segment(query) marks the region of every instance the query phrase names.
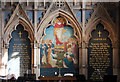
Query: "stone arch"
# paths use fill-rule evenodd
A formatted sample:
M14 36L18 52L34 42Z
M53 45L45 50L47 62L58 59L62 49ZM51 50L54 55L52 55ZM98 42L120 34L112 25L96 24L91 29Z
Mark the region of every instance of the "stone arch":
M22 26L23 24L24 29L29 32L28 38L31 40L31 43L35 42L34 41L34 36L33 27L28 21L21 17L17 18L15 19L17 20L12 21L6 28L4 31L5 34L3 35L5 36L4 39L5 42L8 46L9 44L9 42L12 37L11 36L12 31L16 29L17 25L21 24Z
M15 30L16 30L17 25L21 24L23 26L24 30L28 32L28 38L30 39L31 43L31 65L33 69L33 67L34 61L33 63L34 57L34 30L32 25L29 20L28 20L24 18L19 16L20 17L16 17L14 20L10 21L9 22L9 26L8 23L4 30L4 36L3 34L4 39L3 37L4 43L3 45L5 46L5 49L3 53L5 56L6 52L8 55L9 42L11 39L12 38L11 33ZM7 60L6 62L8 62Z
M32 67L32 46L34 45L31 45L31 40L28 38L29 32L25 30L25 28L22 24L18 24L17 26L16 24L16 29L13 31L12 31L11 35L12 37L9 42L8 55L8 59L7 68L9 73L10 70L8 69L11 69L11 73L15 74L16 77L24 75L24 74L27 70L31 70L32 69L31 65ZM15 57L17 60L14 60ZM15 69L14 65L15 66L17 67ZM17 72L14 71L18 70L17 71ZM24 61L29 61L27 62ZM12 66L13 64L14 66ZM14 55L15 54L17 55ZM15 63L16 62L18 63Z
M85 37L85 42L88 43L88 42L91 37L91 32L96 29L97 24L101 23L104 27L104 29L108 31L109 32L109 36L108 36L111 40L113 44L116 40L115 29L112 29L115 27L114 24L109 23L109 21L106 21L108 20L102 17L96 17L95 19L86 26L85 32L86 38Z
M115 29L115 24L114 23L110 23L109 20L105 19L107 18L101 17L97 17L95 18L86 25L85 32L86 37L84 39L86 46L85 44L86 54L86 66L88 66L88 59L87 61L88 53L88 49L87 51L89 41L91 37L91 32L96 29L96 27L99 23L103 25L104 26L104 30L107 30L109 32L109 36L108 36L111 41L112 46L113 50L113 58L112 56L113 59L113 74L115 74L115 71L114 70L116 69L116 65L115 62L116 60L118 64L118 59L114 59L116 58L114 57L118 55L115 53L119 52L114 48L117 47L113 45L115 45L115 42L117 42L117 36L116 38L117 34L116 36L115 31L114 27ZM87 69L86 71L86 75L88 73Z
M53 18L58 17L56 16L60 16L63 17L69 21L75 30L78 36L78 40L81 44L82 40L82 29L77 20L74 19L76 18L72 18L74 17L70 14L62 10L57 10L51 13L45 18L43 20L39 25L37 31L37 37L41 37L38 39L37 40L39 43L41 38L42 38L42 34L44 30L46 27L47 25L48 27L49 22L53 20ZM67 23L68 25L68 22Z
M77 36L79 51L78 49L79 55L78 53L79 57L79 61L78 59L79 63L79 66L82 64L81 48L82 38L82 29L79 23L76 19L74 15L73 17L73 15L68 13L69 12L67 12L63 10L59 9L54 11L53 12L48 14L48 15L44 17L38 26L37 33L37 37L40 37L38 38L37 39L38 44L39 42L39 47L42 41L43 36L41 35L45 34L45 30L48 26L53 25L48 23L52 22L51 23L53 22L51 21L55 20L53 19L59 16L63 17L64 18L65 18L67 24L65 25L69 25L73 28L74 32L74 34L75 32ZM81 72L80 69L81 71L81 67L79 67L79 73ZM40 60L40 58L39 56L38 60ZM37 63L40 64L40 62ZM40 57L40 53L39 55Z

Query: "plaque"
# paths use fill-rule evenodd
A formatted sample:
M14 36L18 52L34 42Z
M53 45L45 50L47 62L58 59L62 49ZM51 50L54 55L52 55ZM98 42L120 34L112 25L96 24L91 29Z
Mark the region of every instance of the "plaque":
M92 36L89 41L88 48L88 79L96 80L100 81L98 80L103 80L104 75L112 75L113 73L113 66L112 68L113 62L112 47L110 38L108 38L109 32L106 30L104 30L104 26L102 24L99 24L96 26L96 30L93 30L91 34Z
M23 74L25 73L29 70L31 70L31 47L30 43L31 43L28 37L28 32L24 30L23 26L20 24L15 28L17 29L13 31L11 35L12 37L9 43L8 54L8 73L13 74L15 74L16 77L21 76L25 75Z

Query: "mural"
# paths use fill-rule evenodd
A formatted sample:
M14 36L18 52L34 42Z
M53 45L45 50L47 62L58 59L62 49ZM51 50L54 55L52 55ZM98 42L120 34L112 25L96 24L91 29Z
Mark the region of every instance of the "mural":
M54 21L54 25L52 25L46 28L45 30L45 34L43 38L42 37L42 41L40 50L41 58L40 57L41 61L41 68L68 68L75 69L77 67L78 63L78 51L77 40L74 36L74 31L72 27L68 25L66 25L65 20L65 19L59 16L60 17L57 17Z

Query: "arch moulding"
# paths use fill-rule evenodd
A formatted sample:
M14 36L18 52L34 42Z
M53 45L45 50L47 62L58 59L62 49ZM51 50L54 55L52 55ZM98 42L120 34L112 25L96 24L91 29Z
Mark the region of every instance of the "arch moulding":
M107 30L109 32L109 36L108 37L110 38L113 50L113 74L117 73L116 72L116 68L115 68L117 64L115 63L118 63L118 58L115 58L118 56L117 52L118 52L114 47L114 46L118 40L117 38L117 34L114 32L116 31L115 28L115 24L109 22L109 20L108 20L103 17L95 17L97 18L93 18L95 19L91 21L86 25L85 32L84 34L86 35L84 38L84 40L86 44L86 64L88 67L88 62L87 64L88 60L87 61L88 56L87 52L89 52L87 50L89 41L92 36L91 37L91 32L94 30L96 30L96 26L100 23L104 26L104 30ZM86 71L86 75L88 73L87 69Z
M74 17L75 16L73 16L67 12L66 12L63 10L58 9L58 10L55 11L49 14L44 18L43 18L41 22L38 26L37 33L37 37L40 37L36 39L38 40L37 41L40 45L43 36L41 35L46 33L44 32L46 28L50 25L54 25L52 23L53 20L55 20L53 19L59 16L63 17L63 19L64 17L66 21L66 25L69 25L73 28L74 32L74 36L76 32L78 42L79 50L79 72L80 74L81 67L80 66L82 63L82 56L81 51L82 45L81 47L82 43L81 45L82 41L82 29L79 23ZM48 23L50 23L51 21L51 24ZM40 60L39 58L38 60ZM39 61L38 63L40 63Z
M39 44L41 42L42 34L44 33L45 27L46 29L49 25L49 22L52 22L54 19L55 18L58 16L60 16L66 19L67 19L67 25L71 25L73 28L75 33L76 31L77 35L78 39L77 37L79 43L83 42L82 41L82 37L81 39L82 35L82 31L81 27L78 22L79 21L77 21L72 17L74 16L70 16L72 15L62 10L57 10L51 13L47 16L46 15L46 19L45 17L39 25L37 31L37 37L39 37L37 40ZM68 24L68 20L70 23L71 24Z
M34 33L32 27L33 29L32 25L27 22L24 18L20 17L18 18L17 18L13 21L5 28L8 28L4 30L4 38L3 38L5 42L5 44L9 45L9 42L12 37L11 35L12 31L16 30L17 25L19 24L23 25L25 31L26 30L27 31L29 35L28 36L28 37L30 40L32 44L34 41Z
M91 32L96 29L97 24L101 23L104 27L104 29L108 31L109 32L109 36L108 36L112 42L112 44L117 41L115 33L115 29L112 29L116 26L114 25L109 23L109 21L106 21L108 20L102 17L97 17L99 18L95 18L93 21L86 25L85 33L86 37L85 38L85 42L88 43L90 38L91 38Z

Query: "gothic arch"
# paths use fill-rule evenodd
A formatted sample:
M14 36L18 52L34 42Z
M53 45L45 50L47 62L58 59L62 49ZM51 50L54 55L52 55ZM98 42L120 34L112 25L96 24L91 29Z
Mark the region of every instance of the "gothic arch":
M33 27L32 26L28 21L21 17L17 18L15 18L17 19L13 21L9 24L11 25L7 25L9 26L5 28L8 28L4 30L4 34L5 32L4 37L5 35L4 40L7 45L9 45L9 42L12 37L11 36L12 31L16 29L17 25L19 24L23 25L24 29L25 30L29 32L29 36L28 37L31 41L32 44L34 42L34 38Z
M94 11L90 19L86 25L85 30L85 36L86 34L85 42L88 42L91 36L91 32L95 29L96 29L96 25L99 23L100 23L105 27L103 28L109 32L109 36L108 36L111 40L113 44L116 40L116 38L115 31L116 31L115 27L115 23L114 23L106 9L105 9L103 4L99 3L98 2L98 6Z
M46 19L45 17L42 22L38 25L37 33L37 37L41 37L36 40L38 41L39 43L42 37L42 33L43 33L45 28L50 24L48 23L54 19L52 18L54 18L58 16L65 17L63 18L67 19L75 30L73 31L76 31L78 38L78 40L81 44L82 40L82 31L81 27L78 22L78 21L75 20L75 18L72 18L74 17L70 14L64 11L59 9L60 10L57 10L51 13L47 16L46 15ZM68 26L68 21L67 24Z
M34 30L33 26L28 17L24 10L20 4L18 4L12 15L9 20L8 23L7 23L5 28L4 29L4 38L3 38L5 42L5 44L9 45L9 41L11 38L11 32L16 29L16 25L20 24L24 26L25 27L23 28L29 32L29 36L28 37L31 41L33 44L34 40Z
M96 17L95 19L86 26L85 33L86 36L85 41L86 42L88 43L90 38L91 38L91 32L96 29L97 24L101 23L104 27L104 29L108 31L109 32L109 36L108 36L111 40L113 44L116 40L115 29L112 29L115 27L114 24L109 23L109 21L103 17Z
M37 37L38 37L40 38L36 38L38 43L39 43L39 47L42 41L43 36L42 36L44 32L45 35L45 29L50 25L53 25L52 22L54 19L55 18L59 16L63 17L66 21L66 25L69 25L73 28L74 32L75 34L76 32L78 44L79 50L78 48L79 55L78 53L79 57L79 60L78 58L79 64L78 62L79 66L78 64L79 67L82 63L82 57L81 50L82 36L82 29L79 23L76 19L77 18L73 18L76 16L72 16L74 15L67 13L69 12L67 12L63 10L60 9L56 10L48 14L46 14L47 16L43 18L41 22L38 26L37 33ZM79 72L80 74L81 67L79 68ZM40 58L40 57L36 59L39 60L40 60ZM40 62L36 62L39 64L40 64ZM38 55L40 56L40 54ZM50 23L51 21L51 24Z
M115 45L114 47L116 40L117 42L117 38L115 32L115 28L114 30L115 26L113 22L112 24L110 21L103 17L97 17L95 18L86 25L85 32L86 37L84 39L86 46L85 44L86 50L86 60L85 58L86 62L86 66L88 66L88 58L87 60L88 54L87 56L88 52L87 54L88 50L87 51L89 41L92 36L91 37L91 32L96 29L96 26L101 23L104 27L104 29L108 31L109 32L109 36L108 37L110 38L113 50L113 70L117 69L115 68L116 66L115 61L118 61L118 59L115 59L116 54L117 50L115 50ZM86 76L88 72L86 69ZM115 74L114 70L113 73L114 74ZM87 70L87 67L86 68Z
M23 26L24 30L28 32L28 37L31 43L30 42L31 46L31 69L33 69L33 67L34 61L33 63L34 57L34 53L33 55L34 51L34 33L32 27L33 29L32 25L29 23L30 22L21 17L17 18L15 19L17 20L13 20L8 27L5 27L8 29L4 30L5 35L4 33L5 38L4 36L4 38L5 44L4 44L6 48L6 51L3 53L8 53L9 46L10 44L9 43L12 37L11 34L15 29L16 31L17 26L20 24ZM7 60L7 62L8 62L8 61Z

